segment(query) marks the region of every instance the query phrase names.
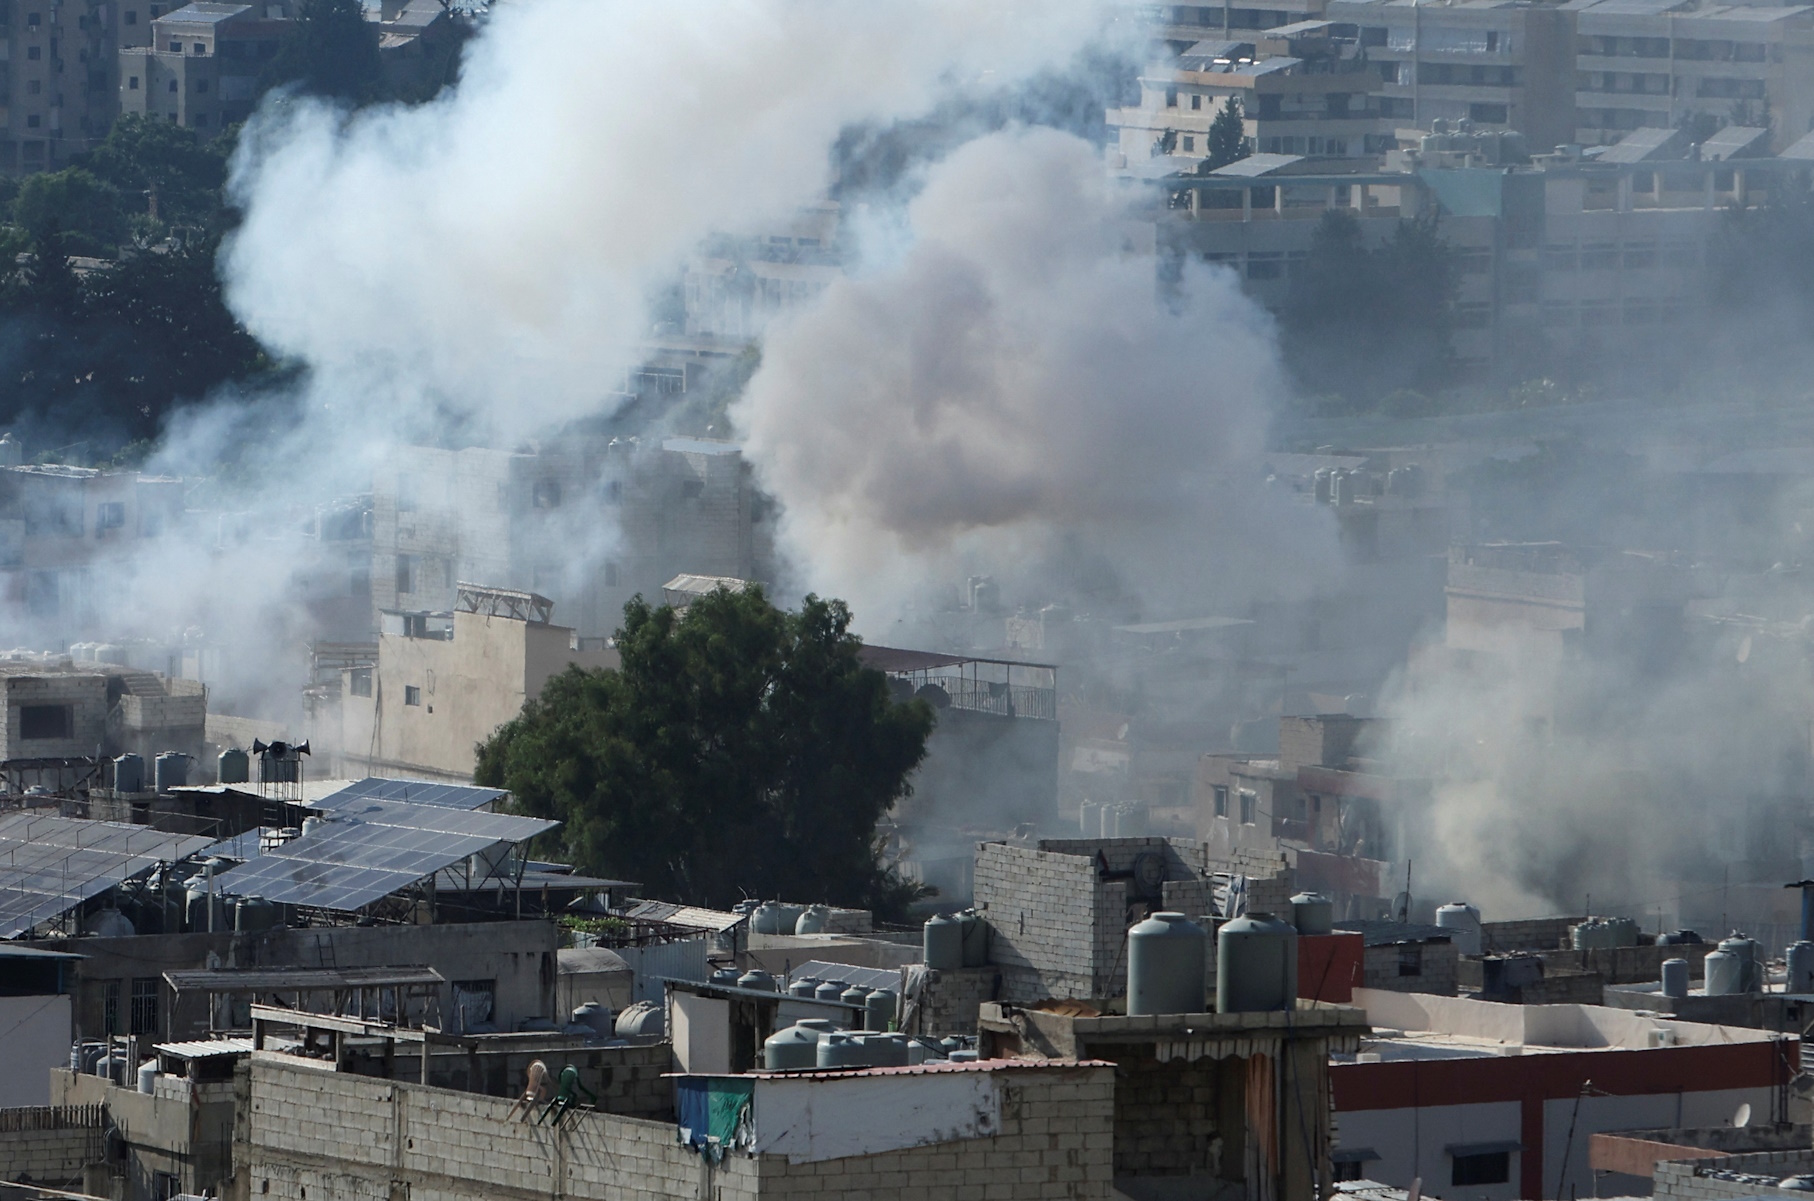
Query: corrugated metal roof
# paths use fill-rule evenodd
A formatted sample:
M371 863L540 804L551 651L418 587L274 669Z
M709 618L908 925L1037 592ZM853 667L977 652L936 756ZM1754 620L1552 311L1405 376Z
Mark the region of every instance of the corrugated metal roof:
M192 1060L238 1055L248 1055L255 1049L253 1040L246 1038L202 1040L154 1044L153 1049L157 1053Z
M1266 175L1303 161L1305 156L1266 153L1252 155L1217 169L1209 174L1220 177L1257 177Z
M617 952L606 948L591 947L587 948L565 948L557 951L557 972L561 975L612 973L630 974L632 968Z
M441 984L446 980L437 970L425 966L333 969L297 968L194 969L165 972L163 977L176 991L253 992L316 991L361 988Z
M657 921L686 928L718 932L730 929L748 920L748 916L652 900L631 901L623 916L633 920Z

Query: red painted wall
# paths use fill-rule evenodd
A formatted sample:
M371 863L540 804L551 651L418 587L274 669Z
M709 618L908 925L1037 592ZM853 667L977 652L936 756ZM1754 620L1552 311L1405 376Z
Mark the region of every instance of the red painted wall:
M1335 1003L1351 1002L1353 989L1363 984L1364 942L1359 933L1338 933L1329 935L1307 935L1298 937L1298 996L1303 998Z
M1799 1070L1799 1042L1793 1038L1781 1041L1693 1047L1542 1053L1517 1056L1330 1065L1330 1082L1337 1112L1514 1101L1522 1103L1521 1195L1526 1198L1542 1197L1543 1165L1543 1102L1577 1097L1589 1080L1595 1093L1629 1096L1750 1087L1770 1087L1783 1084Z

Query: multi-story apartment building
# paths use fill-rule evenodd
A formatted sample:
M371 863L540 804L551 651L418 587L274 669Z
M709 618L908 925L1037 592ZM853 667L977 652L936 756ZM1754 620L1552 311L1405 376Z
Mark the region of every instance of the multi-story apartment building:
M1469 121L1482 130L1518 130L1534 150L1545 150L1576 140L1573 91L1576 17L1566 6L1535 4L1525 0L1467 0L1461 3L1420 3L1415 0L1329 0L1327 19L1352 29L1378 77L1377 104L1383 114L1410 128L1427 129L1434 120Z
M1369 96L1378 82L1354 41L1332 38L1328 22L1305 22L1275 29L1252 42L1208 41L1195 45L1173 62L1153 65L1140 76L1141 104L1107 110L1107 123L1118 131L1118 164L1140 173L1153 158L1187 169L1207 153L1209 125L1232 103L1239 103L1247 146L1256 152L1338 158L1378 155L1391 146L1390 126Z
M152 18L148 43L122 48L118 54L118 112L163 118L192 129L205 138L249 116L256 99L258 76L275 53L288 22L280 5L269 10L241 4L201 1Z
M1308 174L1310 163L1285 161L1266 174L1217 173L1162 181L1157 243L1163 251L1225 265L1239 274L1247 291L1272 309L1284 305L1295 263L1307 255L1318 220L1330 208L1352 209L1370 246L1389 238L1401 218L1440 212L1442 235L1454 251L1459 287L1453 316L1455 353L1462 366L1482 372L1506 364L1534 369L1545 349L1597 348L1608 361L1645 362L1646 355L1681 343L1682 329L1703 310L1707 254L1731 205L1760 204L1780 179L1806 168L1803 162L1772 159L1611 163L1548 155L1531 168L1444 168L1368 174Z
M131 31L118 4L97 0L0 0L0 171L32 171L58 168L105 137L114 116L114 71L120 38ZM125 0L129 9L139 0Z
M1814 7L1697 5L1694 0L1570 0L1562 7L1574 11L1577 25L1576 140L1588 144L1616 142L1635 128L1674 129L1703 113L1717 124L1770 127L1774 147L1779 150L1809 131L1814 115Z
M173 531L183 515L183 487L179 480L56 465L0 467L0 610L9 614L14 633L37 630L66 638L97 626L106 607L102 602L116 587L112 574L128 575L145 542Z

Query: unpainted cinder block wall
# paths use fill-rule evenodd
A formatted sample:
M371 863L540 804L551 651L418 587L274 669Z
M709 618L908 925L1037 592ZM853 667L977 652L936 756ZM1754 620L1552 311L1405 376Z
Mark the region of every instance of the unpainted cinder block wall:
M557 1127L507 1121L510 1103L502 1099L381 1081L261 1059L254 1060L233 1201L493 1201L559 1197L619 1201L752 1201L761 1196L858 1201L880 1196L916 1201L1108 1201L1112 1172L1115 1076L1107 1065L1003 1070L1002 1124L997 1136L819 1162L791 1164L784 1157L731 1155L715 1167L678 1143L674 1124L590 1113Z
M104 1155L104 1108L98 1105L37 1106L0 1109L0 1180L56 1187L81 1184L84 1165L100 1163Z

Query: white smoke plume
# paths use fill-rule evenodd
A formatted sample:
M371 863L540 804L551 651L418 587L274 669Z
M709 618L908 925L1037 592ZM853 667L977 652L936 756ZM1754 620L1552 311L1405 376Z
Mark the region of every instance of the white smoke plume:
M734 415L761 480L783 503L785 544L811 587L851 599L858 616L883 621L917 599L927 582L984 570L1008 576L1016 588L1052 588L1044 567L1087 559L1108 564L1147 608L1160 610L1308 584L1327 550L1323 529L1266 492L1254 461L1282 381L1270 320L1225 270L1190 266L1175 305L1157 294L1150 224L1142 230L1091 145L1055 130L1022 129L977 138L932 167L907 211L908 248L876 269L834 284L815 307L769 330L761 366Z
M607 405L648 326L644 303L708 234L758 232L820 197L831 180L830 148L846 125L916 116L950 91L986 77L997 87L1071 56L1103 27L1089 0L969 4L954 0L888 0L854 7L817 0L717 0L678 6L653 0L532 0L499 7L469 53L458 90L427 106L344 115L324 104L275 105L249 131L231 183L247 215L224 260L232 305L266 346L306 362L317 376L316 396L348 402L340 420L416 438L455 429L507 443Z

